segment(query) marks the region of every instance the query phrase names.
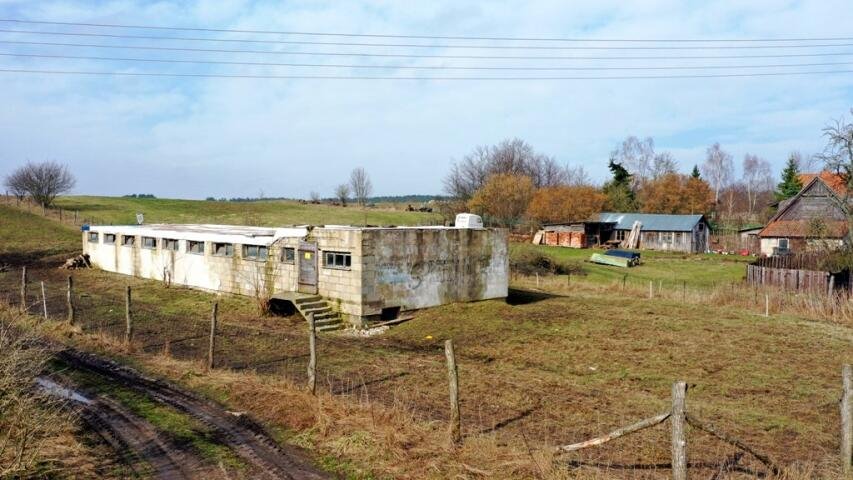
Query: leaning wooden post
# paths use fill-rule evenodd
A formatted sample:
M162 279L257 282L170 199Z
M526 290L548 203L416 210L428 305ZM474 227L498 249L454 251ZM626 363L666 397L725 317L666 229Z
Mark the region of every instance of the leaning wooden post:
M40 282L41 289L43 308L43 315L46 320L48 317L48 312L47 307L45 290L45 286L43 281Z
M316 325L313 313L309 313L308 317L309 329L309 349L308 378L308 389L312 395L316 395L317 365L316 336Z
M841 412L841 451L842 471L846 474L853 472L853 365L845 364L842 370L842 380L843 388L840 406Z
M75 323L75 308L73 300L73 277L69 275L67 279L67 296L66 300L67 308L67 321L69 325L73 326Z
M687 457L685 419L686 392L687 388L685 382L680 381L674 383L672 387L672 410L670 420L671 420L672 436L671 441L673 480L687 480Z
M125 349L130 352L131 347L131 343L133 334L132 315L132 309L131 304L132 300L131 295L131 286L126 286L125 298L126 302L125 314L126 324L124 343Z
M214 351L215 353L215 340L217 324L218 308L218 302L214 302L212 310L209 338L209 346L207 358L206 370L209 371L213 369L215 364Z
M21 284L20 291L20 309L23 313L27 311L27 284L28 282L27 267L23 265L22 270Z
M449 437L452 446L458 445L462 442L461 427L461 421L459 407L459 398L458 371L456 363L454 349L452 340L448 339L445 343L445 353L446 357L449 381L450 415Z
M765 292L765 317L769 317L769 293Z

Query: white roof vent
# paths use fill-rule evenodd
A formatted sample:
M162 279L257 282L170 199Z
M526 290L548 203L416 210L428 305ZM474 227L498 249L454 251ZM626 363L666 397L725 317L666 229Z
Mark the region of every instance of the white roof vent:
M473 214L469 213L461 213L456 215L455 222L455 228L483 228L483 223L482 218L478 215Z

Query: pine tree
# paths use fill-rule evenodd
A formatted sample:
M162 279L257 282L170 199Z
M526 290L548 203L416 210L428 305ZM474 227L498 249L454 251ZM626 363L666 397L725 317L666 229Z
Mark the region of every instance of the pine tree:
M777 186L777 190L775 193L777 200L784 200L793 197L801 190L803 186L799 178L799 166L795 156L790 156L782 173L782 180Z
M701 177L700 172L698 168L698 165L694 165L694 167L691 173L691 177L695 179L700 179Z
M638 207L634 192L631 188L632 179L632 175L620 164L611 159L608 166L613 176L612 180L606 183L603 187L603 191L607 196L607 208L613 211L622 212L631 212L636 211Z

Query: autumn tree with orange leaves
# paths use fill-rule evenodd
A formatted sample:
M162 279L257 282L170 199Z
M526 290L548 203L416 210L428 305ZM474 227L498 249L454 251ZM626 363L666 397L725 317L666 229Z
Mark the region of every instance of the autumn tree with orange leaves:
M543 224L588 220L602 211L607 198L601 190L590 186L556 186L538 189L533 196L527 211L529 217Z
M534 185L532 180L528 175L514 174L497 174L489 177L483 186L475 192L468 205L471 210L486 217L491 221L503 226L511 226L519 222L523 217L534 193Z
M706 214L714 207L714 194L707 182L699 178L673 173L669 173L646 183L639 193L639 198L641 205L641 211L648 213L683 214Z

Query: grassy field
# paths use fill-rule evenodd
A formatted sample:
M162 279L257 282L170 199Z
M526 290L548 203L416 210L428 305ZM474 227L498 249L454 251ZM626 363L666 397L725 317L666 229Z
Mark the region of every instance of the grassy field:
M136 224L135 213L144 213L146 223L202 223L277 226L299 224L322 225L326 224L383 225L430 225L443 223L438 214L408 212L381 205L374 208L362 209L355 206L343 207L324 205L303 204L295 201L283 201L231 202L161 199L145 199L118 197L68 196L57 199L56 206L68 211L77 211L80 218L94 219L94 223Z
M559 262L578 265L582 271L577 279L599 284L621 283L626 274L628 284L644 285L651 281L658 287L659 281L664 287L679 288L685 283L690 287L712 287L742 281L745 275L747 262L754 260L754 257L729 256L710 254L686 254L666 252L641 251L642 265L628 269L591 263L588 258L594 253L603 253L605 250L591 249L578 249L515 243L511 247L511 256L516 257L533 252L544 254Z
M691 384L687 402L692 413L741 438L795 471L790 478L834 478L837 459L839 365L853 361L853 329L848 325L777 314L765 318L746 308L654 298L609 287L619 282L626 270L582 263L589 287L576 284L534 293L531 278L517 278L510 300L449 305L422 311L413 320L372 338L352 338L333 335L320 337L321 401L302 392L307 352L304 323L298 318L257 317L248 298L219 296L223 326L218 350L220 371L204 376L198 360L204 356L205 321L215 295L92 270L74 271L86 335L64 334L65 340L121 356L114 338L122 332L122 287L131 283L139 313L136 354L122 359L200 390L238 410L247 410L281 433L282 440L310 449L322 464L348 478L667 478L669 470L647 466L668 462L668 425L598 448L556 458L548 452L553 445L583 440L667 409L671 382L681 378ZM714 283L737 281L743 272L743 258L644 253L645 265L627 271L639 281L684 281L711 290ZM35 255L71 247L80 238L73 230L53 227L34 215L14 215L0 206L0 218L14 218L14 228L46 233L36 243L0 226L0 245L12 244L17 255ZM459 364L465 445L455 452L445 447L447 384L442 347L446 338L455 340ZM689 431L691 461L719 463L735 450L694 430ZM33 280L45 279L59 294L50 309L61 308L63 271L36 269ZM591 251L515 245L515 249L537 249L569 262L587 258ZM0 298L16 295L17 272L0 274ZM173 339L169 359L162 356L166 337ZM748 469L761 467L746 457L740 463ZM730 474L729 478L750 478L748 474Z

